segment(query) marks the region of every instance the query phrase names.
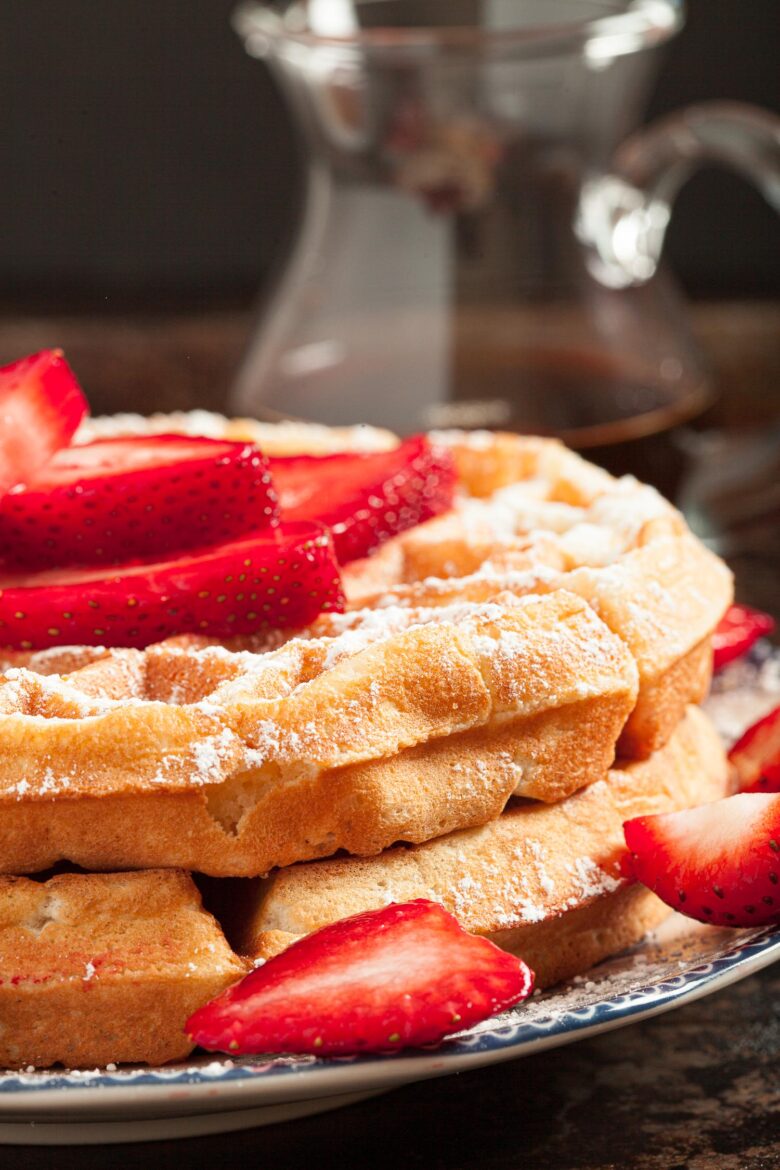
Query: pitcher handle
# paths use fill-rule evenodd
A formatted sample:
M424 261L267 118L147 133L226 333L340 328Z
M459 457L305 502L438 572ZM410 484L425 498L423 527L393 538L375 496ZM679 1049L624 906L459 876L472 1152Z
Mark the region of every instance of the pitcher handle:
M576 226L577 234L587 249L587 263L593 275L608 287L623 288L644 283L652 277L658 265L675 195L694 169L705 162L718 162L737 171L756 184L770 204L780 211L780 117L743 103L709 102L690 106L663 118L626 140L616 154L612 172L587 180L582 189Z

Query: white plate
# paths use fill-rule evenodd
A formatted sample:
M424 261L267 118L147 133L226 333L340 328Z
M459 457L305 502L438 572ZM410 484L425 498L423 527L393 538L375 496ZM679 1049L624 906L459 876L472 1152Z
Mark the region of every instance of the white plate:
M780 927L745 930L714 929L674 914L636 949L602 964L581 976L435 1047L392 1055L331 1059L308 1057L221 1059L205 1056L177 1065L70 1072L0 1073L0 1143L53 1144L147 1141L228 1131L276 1122L336 1108L407 1083L463 1071L538 1052L648 1018L724 988L780 959ZM718 679L712 710L722 728L733 737L741 727L724 728L725 716L734 706L725 699L729 691L743 699L753 688L753 701L746 705L747 720L758 705L766 708L777 678L780 658L770 661L762 654Z

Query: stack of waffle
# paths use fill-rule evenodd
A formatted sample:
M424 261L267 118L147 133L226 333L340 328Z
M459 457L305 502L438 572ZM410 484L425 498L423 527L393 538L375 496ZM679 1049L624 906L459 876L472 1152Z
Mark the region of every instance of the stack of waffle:
M347 613L323 616L305 631L223 643L193 636L175 637L143 651L76 647L0 656L0 874L0 890L0 1063L12 1067L169 1061L189 1053L182 1025L191 1011L298 937L353 912L423 896L441 902L472 930L523 956L546 987L637 941L668 912L654 896L622 876L622 822L631 816L695 805L725 795L728 772L718 737L697 705L709 686L712 632L731 599L730 573L689 533L681 516L650 487L609 476L552 441L498 435L445 433L435 438L452 449L462 488L454 510L390 541L373 558L347 566ZM382 432L234 423L201 415L97 422L83 436L156 429L252 438L271 453L381 447L395 440Z

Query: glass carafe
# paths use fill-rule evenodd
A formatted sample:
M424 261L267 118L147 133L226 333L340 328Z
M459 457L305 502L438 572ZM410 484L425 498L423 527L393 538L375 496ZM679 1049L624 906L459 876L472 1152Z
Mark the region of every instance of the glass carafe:
M711 392L703 365L689 335L679 296L658 262L675 191L698 160L716 158L749 174L772 200L780 201L780 137L776 120L758 111L735 105L699 105L635 134L660 47L681 25L681 7L671 0L608 3L590 0L288 0L274 4L244 4L234 18L250 53L266 59L285 92L300 135L306 180L302 217L287 265L263 311L237 380L232 406L245 413L273 413L337 424L365 421L405 432L431 427L489 427L558 434L581 447L649 433L697 412Z

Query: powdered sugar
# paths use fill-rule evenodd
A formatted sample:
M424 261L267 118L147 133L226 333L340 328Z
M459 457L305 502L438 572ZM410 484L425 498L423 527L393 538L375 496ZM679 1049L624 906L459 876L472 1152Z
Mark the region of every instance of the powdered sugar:
M566 869L571 874L579 888L577 897L568 899L567 905L576 905L604 894L613 892L621 886L622 880L611 875L601 868L596 861L590 857L582 856L567 864Z
M193 778L196 783L207 783L216 779L221 779L224 773L224 767L225 761L235 743L235 736L229 729L225 729L218 735L212 736L195 743L192 748L195 764L196 774Z

